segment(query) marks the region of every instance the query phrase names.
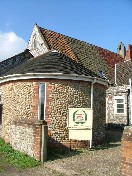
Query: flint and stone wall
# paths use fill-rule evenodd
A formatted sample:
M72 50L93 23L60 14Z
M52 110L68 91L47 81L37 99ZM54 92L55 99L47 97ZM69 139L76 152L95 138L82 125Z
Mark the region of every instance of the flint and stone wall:
M29 49L33 56L36 57L45 53L48 51L48 47L47 47L46 43L45 43L41 33L36 25L35 24L30 38L27 48L28 49Z
M47 91L47 95L46 102L47 106L46 107L46 120L48 123L49 134L50 144L58 146L56 145L59 145L61 143L66 146L69 146L68 133L67 123L68 117L68 108L90 108L90 101L91 103L90 94L91 86L90 84L86 82L74 81L74 84L73 81L53 81L48 83L47 83L46 87Z
M14 81L0 86L1 97L3 106L2 113L2 125L1 136L6 140L4 141L8 142L10 141L9 137L10 131L10 125L11 125L13 121L24 119L28 120L32 119L36 119L37 121L37 114L35 110L36 108L36 102L33 100L37 99L38 102L37 96L36 98L37 94L35 91L36 82L19 82Z
M43 122L36 122L24 120L22 121L15 121L11 124L10 129L10 143L15 150L19 150L19 151L27 154L32 157L33 157L37 160L40 160L41 158L41 144L42 138L41 140L42 134L42 126Z
M128 108L128 96L127 98L128 92L127 93L128 89L128 86L126 85L122 86L120 86L110 87L108 90L107 88L106 95L106 123L112 125L127 125ZM114 111L114 96L124 96L125 100L125 113L123 114L115 114Z
M126 126L123 133L121 145L122 157L122 176L131 176L132 174L132 126Z
M60 80L44 80L36 80L18 81L8 82L0 86L0 90L2 94L3 111L2 118L2 136L6 142L10 142L10 131L12 128L13 121L30 120L37 121L38 117L38 102L39 82L43 82L46 83L46 99L45 116L45 120L48 126L49 144L53 146L68 146L69 148L70 143L68 139L68 130L67 126L68 114L68 108L91 108L91 83L82 81ZM104 128L105 124L105 95L106 87L102 86L98 84L94 84L94 94L93 115L94 113L93 122L93 137L94 141L103 141L105 134ZM23 128L18 128L18 131L23 130ZM29 131L31 132L31 128Z
M68 130L67 126L68 112L68 108L91 108L91 84L86 82L74 81L74 85L72 81L53 81L55 82L51 82L47 83L46 87L47 93L46 104L47 102L46 109L46 121L48 122L49 136L50 138L49 143L53 145L53 144L57 146L61 143L62 144L69 147L70 144L68 138ZM105 113L106 115L105 105L106 87L102 86L98 84L94 84L94 118L93 135L95 143L101 142L104 140L105 136Z

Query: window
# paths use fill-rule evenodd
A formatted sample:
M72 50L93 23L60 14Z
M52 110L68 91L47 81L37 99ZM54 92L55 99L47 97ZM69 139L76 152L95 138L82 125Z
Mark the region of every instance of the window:
M122 114L120 113L124 114L125 103L124 98L123 96L115 96L114 100L115 98L115 113L118 114Z
M105 79L107 79L107 78L103 72L102 70L98 70L101 77Z
M33 48L36 49L37 48L37 44L36 37L33 41Z
M121 44L119 47L119 50L121 50Z
M34 51L35 50L37 49L37 44L36 33L33 37L32 42Z
M46 91L46 84L44 83L40 83L39 86L39 105L38 109L39 113L38 111L39 117L38 116L39 120L44 120L45 118L45 105Z

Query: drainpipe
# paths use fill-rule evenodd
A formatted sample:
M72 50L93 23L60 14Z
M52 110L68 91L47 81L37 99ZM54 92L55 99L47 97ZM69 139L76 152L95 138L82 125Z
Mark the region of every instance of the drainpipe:
M91 104L92 116L92 120L93 118L93 85L96 81L96 80L95 78L91 84ZM92 148L92 140L90 140L90 148ZM93 129L93 123L92 125L92 129L91 130Z
M91 108L93 111L93 85L96 81L96 80L95 78L91 84Z
M129 104L130 108L130 125L132 125L132 91L131 82L131 78L129 79L130 91L130 106Z
M116 76L117 68L115 63L114 77L114 85L117 85L117 81Z

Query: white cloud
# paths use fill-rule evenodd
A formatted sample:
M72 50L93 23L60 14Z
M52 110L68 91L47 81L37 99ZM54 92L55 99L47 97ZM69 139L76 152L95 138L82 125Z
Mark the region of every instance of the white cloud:
M13 32L4 33L0 31L0 61L1 61L8 58L20 53L21 52L23 52L26 48L27 44L25 40L18 36Z

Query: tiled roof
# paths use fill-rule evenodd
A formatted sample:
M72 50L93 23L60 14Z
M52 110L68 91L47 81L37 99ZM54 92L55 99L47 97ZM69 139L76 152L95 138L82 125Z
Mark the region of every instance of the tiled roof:
M132 61L130 60L131 61L122 62L117 64L117 84L120 85L127 84L128 86L129 82L129 78L132 78Z
M71 74L84 75L88 76L97 77L97 75L93 72L88 69L86 69L83 65L79 64L72 60L68 57L63 54L56 52L49 51L49 52L35 58L33 58L26 61L28 62L21 64L22 65L16 67L5 74L6 75L17 74L34 73L54 73Z
M20 65L25 62L29 59L33 57L31 53L30 54L29 50L25 50L25 51L19 54L5 60L1 62L0 63L0 76L2 76L6 74L6 72L7 72L19 65Z
M105 61L108 65L108 66L113 67L114 67L115 63L117 63L124 60L120 55L115 53L99 47L96 47L97 51L98 49L99 54Z
M91 76L102 77L102 78L106 77L108 80L113 81L114 74L113 69L114 63L116 63L123 60L123 58L117 54L114 53L107 50L87 43L58 33L53 31L48 30L40 27L38 27L50 51L51 50L55 50L62 54L59 54L61 55L50 53L48 53L39 57L31 59L29 59L33 57L28 50L4 61L0 63L0 76L11 74L28 73L35 72L42 73L47 73L58 72L66 74L66 73L70 74L75 73L81 75L87 75ZM63 63L61 65L61 58ZM46 59L45 61L43 60ZM103 75L105 76L100 76Z
M50 49L55 49L63 53L72 59L88 68L92 71L99 75L99 70L102 70L108 79L111 80L113 76L113 69L114 64L120 61L123 61L123 58L119 55L102 48L86 43L86 42L75 39L61 34L56 32L52 31L39 27L40 30L46 42Z

